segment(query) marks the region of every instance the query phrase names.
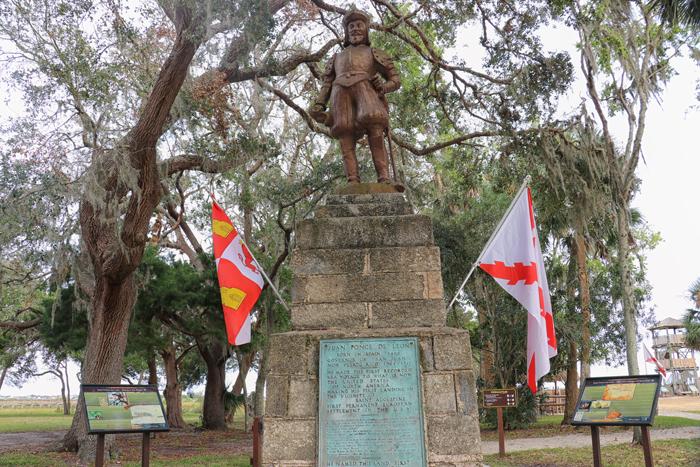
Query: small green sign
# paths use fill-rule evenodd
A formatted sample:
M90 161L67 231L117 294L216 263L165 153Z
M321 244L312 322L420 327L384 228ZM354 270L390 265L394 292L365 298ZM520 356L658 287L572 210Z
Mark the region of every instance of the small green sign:
M319 423L318 466L405 466L426 467L418 355L418 340L414 337L403 338L320 340L319 379Z

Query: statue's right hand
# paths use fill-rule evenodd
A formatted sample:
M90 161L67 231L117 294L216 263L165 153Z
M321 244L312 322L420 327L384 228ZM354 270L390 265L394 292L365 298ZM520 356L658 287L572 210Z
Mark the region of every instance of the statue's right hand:
M314 104L309 111L310 116L316 121L321 124L325 124L328 116L323 107L319 104Z

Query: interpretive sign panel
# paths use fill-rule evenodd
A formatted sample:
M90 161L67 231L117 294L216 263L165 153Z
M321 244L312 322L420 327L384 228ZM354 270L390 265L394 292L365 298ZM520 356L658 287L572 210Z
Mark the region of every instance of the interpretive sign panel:
M483 408L497 408L517 407L517 392L515 388L504 388L502 389L482 389L483 399Z
M417 338L403 338L321 340L319 366L319 438L318 466L426 466L424 440Z
M84 399L88 425L88 432L92 434L156 431L169 431L159 393L156 386L138 385L93 385L83 384L81 388Z
M657 403L660 387L660 375L650 375L586 378L584 388L579 397L572 424L577 425L652 425Z

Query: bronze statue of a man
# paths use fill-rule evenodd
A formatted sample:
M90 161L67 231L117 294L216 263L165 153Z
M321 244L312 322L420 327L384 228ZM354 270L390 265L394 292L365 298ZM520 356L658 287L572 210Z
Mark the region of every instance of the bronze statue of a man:
M345 32L344 49L333 56L328 63L323 78L323 85L319 94L310 110L310 114L316 121L328 125L332 136L339 139L348 183L360 183L356 154L356 142L366 134L379 183L390 183L386 150L383 139L384 132L388 127L388 104L384 95L400 88L400 79L392 61L385 52L370 47L368 32L369 16L360 10L352 9L342 18ZM330 98L330 112L324 112Z

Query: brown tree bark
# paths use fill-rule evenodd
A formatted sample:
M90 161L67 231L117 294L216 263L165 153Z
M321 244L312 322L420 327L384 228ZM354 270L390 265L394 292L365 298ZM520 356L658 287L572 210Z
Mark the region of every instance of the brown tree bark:
M575 332L571 332L568 337L567 377L566 375L564 417L562 421L562 425L570 424L573 418L575 406L578 394L578 340ZM578 279L578 265L576 259L577 255L576 253L577 245L575 239L571 238L569 242L569 247L570 253L566 279L567 313L571 319L575 318L577 311L576 295L577 285L580 285Z
M576 262L578 271L579 295L582 317L581 352L581 384L583 384L584 379L590 376L591 336L590 328L591 320L591 302L590 295L589 278L587 266L586 244L583 232L583 226L579 225L575 234L575 244Z
M2 388L6 375L8 371L9 367L3 367L2 371L0 374L0 389Z
M169 345L164 349L160 350L164 365L166 380L166 385L164 393L166 402L166 414L168 423L171 428L182 428L187 426L182 414L182 389L179 383L176 349L173 345Z
M66 407L64 411L64 415L70 415L71 411L71 395L69 379L68 366L68 360L66 359L63 366L64 370L65 378L65 384L67 397L66 398Z
M197 344L198 349L207 366L207 376L203 404L202 413L203 427L207 429L218 430L225 430L227 427L225 419L225 411L224 394L226 389L225 384L225 364L228 357L227 347L224 342L213 341L213 342Z
M578 386L577 382L578 378L577 362L578 364L577 347L576 343L572 338L568 344L569 349L567 361L567 371L565 387L565 398L564 417L562 421L562 425L568 425L572 423L578 396Z
M198 31L202 18L186 5L177 5L171 15L177 31L173 47L161 70L136 124L115 149L94 154L94 161L89 170L91 174L80 203L79 218L83 241L89 255L95 280L95 287L91 305L89 335L82 372L84 384L120 384L130 316L136 299L134 272L142 260L151 216L160 199L161 191L156 149L157 143L164 130L172 105L187 75L187 71L201 39ZM85 462L93 458L94 440L88 441L84 411L81 406L85 402L80 398L72 425L64 439L64 447L70 450L78 449L81 460ZM127 184L119 174L130 169L136 176Z
M155 356L153 353L148 359L147 363L149 375L147 384L152 385L158 385L157 365Z

